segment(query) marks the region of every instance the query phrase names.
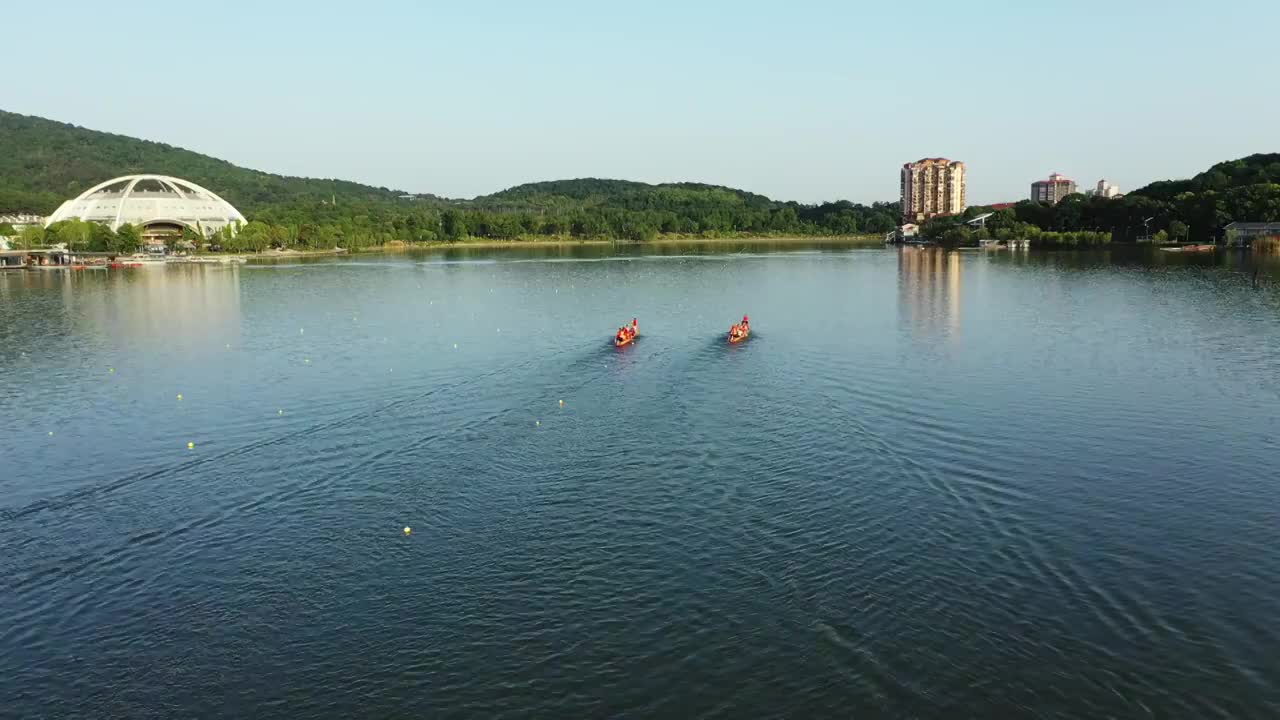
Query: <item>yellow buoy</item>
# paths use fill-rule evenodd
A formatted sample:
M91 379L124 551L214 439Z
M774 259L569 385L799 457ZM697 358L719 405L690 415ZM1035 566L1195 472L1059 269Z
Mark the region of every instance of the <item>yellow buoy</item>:
M49 431L48 434L49 436L53 436L54 434L54 432L53 431Z
M535 426L540 426L540 421L535 421Z
M305 359L304 358L304 363L309 364L311 362L309 358Z
M406 536L411 534L411 528L407 526L403 528L403 532Z
M183 395L182 394L178 394L177 396L177 400L180 401L184 400L183 399Z
M281 409L279 410L278 411L278 415L283 415L283 410Z
M565 404L563 399L559 400L559 406L561 407L565 406L563 405Z
M115 372L114 368L109 368L109 373L113 373Z
M454 342L453 347L455 350L458 349L458 344Z
M195 445L194 442L188 442L187 446L189 450L190 449L194 449Z

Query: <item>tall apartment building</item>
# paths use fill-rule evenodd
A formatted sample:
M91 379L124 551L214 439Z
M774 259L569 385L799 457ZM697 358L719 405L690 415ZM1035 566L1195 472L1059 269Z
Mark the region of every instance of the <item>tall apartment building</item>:
M907 163L902 167L900 185L903 222L919 223L939 215L959 214L965 210L965 166L963 162L949 160L945 158L925 158L913 163Z
M1068 195L1075 193L1078 189L1075 181L1058 173L1053 173L1048 179L1034 182L1031 186L1031 199L1035 201L1055 205Z

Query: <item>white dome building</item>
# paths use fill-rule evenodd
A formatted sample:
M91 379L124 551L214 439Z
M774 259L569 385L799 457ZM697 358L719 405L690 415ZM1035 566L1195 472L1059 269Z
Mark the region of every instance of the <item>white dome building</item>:
M63 203L46 221L46 227L60 221L74 219L105 224L115 231L124 223L140 227L145 238L181 233L185 227L207 237L229 225L234 233L247 220L234 207L212 192L189 181L167 176L144 174L119 177L91 188L76 198Z

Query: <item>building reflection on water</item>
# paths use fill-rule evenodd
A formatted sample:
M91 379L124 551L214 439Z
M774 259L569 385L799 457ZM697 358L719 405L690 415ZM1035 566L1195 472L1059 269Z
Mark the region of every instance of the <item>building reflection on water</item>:
M913 335L921 337L945 336L954 338L959 333L961 321L961 297L962 281L960 253L929 247L908 247L900 248L898 256L899 268L898 276L899 312L903 326L909 328Z
M51 301L48 305L49 313L39 321L50 331L57 331L50 324L72 333L95 335L115 345L154 345L159 337L167 350L181 353L238 343L241 325L240 272L237 266L188 266L173 265L165 267L115 270L32 270L0 274L0 302L17 291L45 293Z

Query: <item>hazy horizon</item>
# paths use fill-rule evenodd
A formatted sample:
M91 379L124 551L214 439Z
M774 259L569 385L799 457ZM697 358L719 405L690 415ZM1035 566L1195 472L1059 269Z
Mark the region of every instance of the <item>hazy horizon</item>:
M1278 65L1261 43L1207 44L1237 29L1280 19L1280 8L1252 0L1182 8L1144 0L1121 4L1084 0L1068 7L923 1L908 8L805 2L782 6L718 1L696 6L663 1L624 10L574 0L534 6L496 2L478 8L403 2L368 3L349 13L302 3L251 4L237 0L214 8L141 2L122 6L78 3L10 8L6 56L14 68L0 105L15 112L175 145L269 173L336 178L445 197L475 197L527 182L583 177L718 184L798 202L895 200L901 164L932 155L966 162L970 204L1026 198L1030 182L1061 171L1086 189L1104 177L1127 191L1156 180L1188 177L1220 161L1276 149L1267 116L1280 107L1274 94L1257 95L1254 81ZM169 41L159 49L135 38Z

